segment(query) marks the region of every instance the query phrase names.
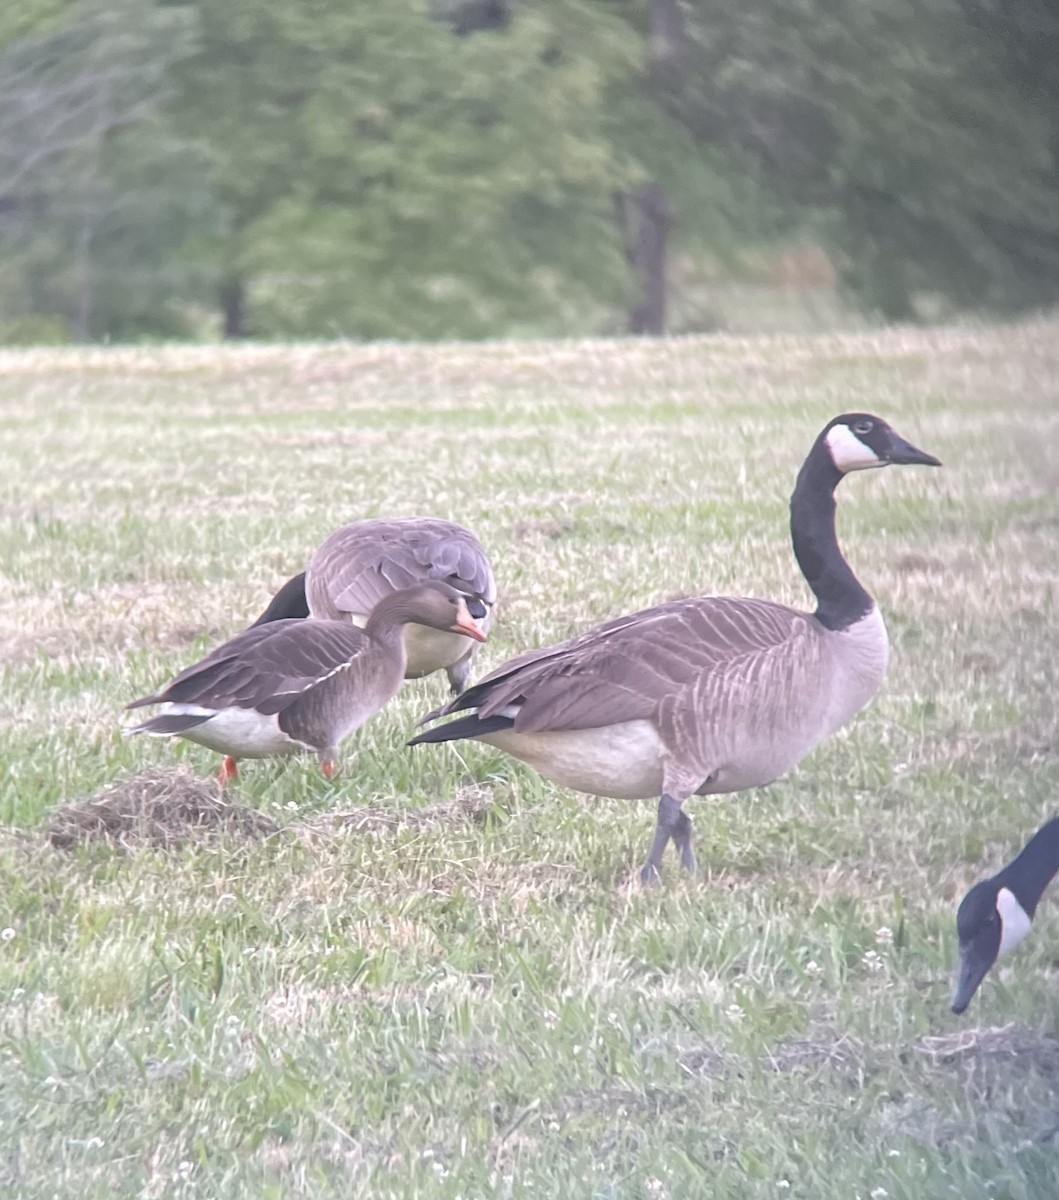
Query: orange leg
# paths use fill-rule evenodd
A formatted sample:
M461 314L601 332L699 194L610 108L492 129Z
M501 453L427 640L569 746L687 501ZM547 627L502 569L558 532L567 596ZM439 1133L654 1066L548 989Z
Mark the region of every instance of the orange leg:
M219 774L219 783L222 788L230 781L238 777L238 770L236 760L231 756L226 756L222 764Z
M321 770L324 775L329 781L332 780L335 773L336 767L333 760L321 760Z

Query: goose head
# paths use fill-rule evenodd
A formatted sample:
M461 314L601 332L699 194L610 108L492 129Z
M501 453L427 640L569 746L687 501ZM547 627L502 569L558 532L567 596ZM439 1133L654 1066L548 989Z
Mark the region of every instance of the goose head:
M959 943L959 964L957 984L951 1007L956 1014L964 1012L977 989L999 956L1016 946L1030 930L1032 918L1009 887L1001 886L998 880L992 879L975 884L962 899L957 912L957 928Z
M834 418L823 430L821 438L831 460L840 474L890 465L906 465L917 464L935 466L942 465L938 458L917 448L903 438L883 419L868 413L847 413Z
M485 642L486 638L477 625L469 605L475 601L449 585L438 581L428 581L393 593L379 603L375 611L386 606L398 622L417 624L440 630L455 632L479 642Z

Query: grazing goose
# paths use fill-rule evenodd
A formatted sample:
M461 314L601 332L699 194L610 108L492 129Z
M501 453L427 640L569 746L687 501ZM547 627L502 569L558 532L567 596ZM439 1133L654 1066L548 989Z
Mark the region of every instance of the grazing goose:
M467 596L469 612L487 633L497 592L491 566L479 541L460 525L433 518L418 517L388 520L372 519L351 523L330 535L312 556L306 573L294 577L283 586L254 625L288 617L306 616L349 621L363 627L375 603L389 592L428 579L441 579ZM417 678L445 668L454 694L467 685L476 646L459 635L411 624L404 630L407 653L406 678Z
M522 760L554 782L591 794L630 799L661 795L654 840L640 877L645 884L656 880L665 847L672 839L687 870L695 871L690 822L681 806L690 796L733 792L769 784L867 705L883 679L889 649L884 623L872 598L855 577L836 541L834 489L847 472L892 464L940 464L938 459L911 446L879 417L854 412L834 418L820 433L802 467L792 496L790 524L796 559L819 604L812 614L761 599L719 597L684 598L611 621L558 646L525 653L504 664L425 719L467 710L469 714L417 736L411 744L478 738Z
M991 878L975 884L962 899L957 912L959 951L958 981L952 1003L953 1013L963 1013L984 978L999 956L1014 948L1029 932L1037 905L1045 889L1059 870L1059 818L1054 818L1041 827L1012 862Z
M165 706L160 714L125 731L130 734L178 735L226 755L220 774L221 785L237 775L236 759L283 755L306 749L317 752L325 776L332 777L338 744L394 697L405 673L403 627L412 622L480 642L486 640L471 616L465 596L442 582L430 581L388 593L374 606L363 630L345 621L282 619L247 629L177 676L164 690L130 703L128 709L157 704Z

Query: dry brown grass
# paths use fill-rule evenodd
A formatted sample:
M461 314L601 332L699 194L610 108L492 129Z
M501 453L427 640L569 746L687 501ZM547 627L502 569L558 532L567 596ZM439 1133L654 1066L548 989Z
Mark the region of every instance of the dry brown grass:
M171 849L205 837L265 838L278 834L279 828L272 820L248 806L221 798L217 783L206 780L185 768L167 771L150 768L108 784L99 794L87 800L64 805L51 815L44 831L48 841L59 849L70 850L88 844L104 842L130 849L144 844Z
M826 1200L1053 1200L1056 1118L1054 905L1042 904L1032 937L992 973L964 1019L948 1012L955 899L975 879L996 869L1057 804L1059 325L1031 322L992 328L518 345L226 347L0 353L0 644L6 703L0 710L0 996L0 1190L21 1200L156 1195L167 1200L540 1198ZM671 870L650 896L632 882L652 822L651 807L573 797L483 747L403 749L417 719L443 699L443 681L413 682L344 748L343 770L329 786L312 760L248 764L224 798L212 782L218 759L197 745L120 737L123 707L249 621L329 530L357 516L433 513L473 527L495 560L503 607L480 667L670 596L722 591L806 604L786 529L789 488L811 437L830 416L851 408L875 411L945 462L945 470L872 472L842 484L838 529L853 566L881 603L893 642L888 679L872 707L786 778L757 793L690 804L703 871L695 882Z

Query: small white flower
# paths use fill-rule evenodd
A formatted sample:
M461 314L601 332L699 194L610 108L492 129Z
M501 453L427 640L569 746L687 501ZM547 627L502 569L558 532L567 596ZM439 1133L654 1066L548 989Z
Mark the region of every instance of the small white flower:
M891 945L893 942L893 932L889 927L883 926L875 931L875 941L877 945Z
M892 1149L888 1151L888 1157L896 1158L901 1156L901 1152L896 1149Z
M9 942L16 937L16 930L11 927L5 927L0 933L0 941Z
M869 972L877 973L883 969L884 965L884 961L878 953L870 949L863 955L862 962Z
M819 964L814 960L809 960L805 966L805 973L811 977L817 977L821 975L823 971Z
M725 1014L729 1020L735 1023L740 1023L743 1019L745 1014L742 1008L737 1004L732 1003L726 1010Z
M791 1185L790 1181L786 1179L781 1179L777 1181L776 1186L779 1189L789 1189Z
M870 1194L871 1200L886 1200L889 1194L883 1187L876 1187L871 1190Z

